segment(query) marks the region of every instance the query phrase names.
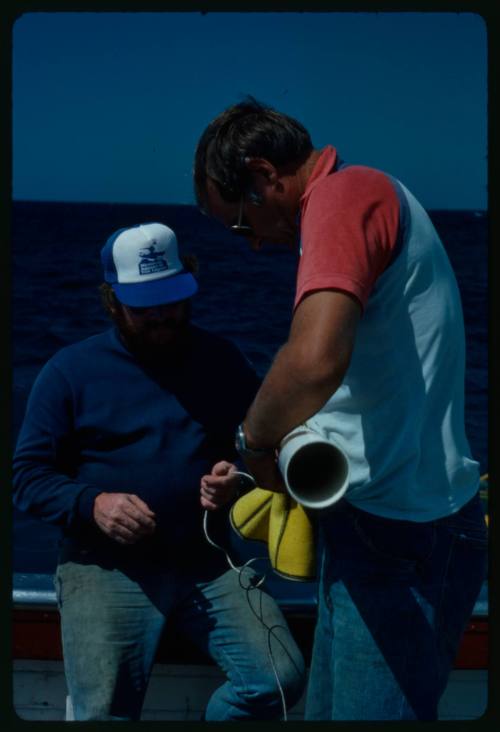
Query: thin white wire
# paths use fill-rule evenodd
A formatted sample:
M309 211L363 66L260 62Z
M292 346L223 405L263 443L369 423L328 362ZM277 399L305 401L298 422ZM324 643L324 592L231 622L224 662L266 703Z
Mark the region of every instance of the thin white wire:
M265 573L256 583L252 583L246 587L242 584L242 573L245 568L250 566L253 562L262 560L262 557L256 557L252 558L240 566L235 565L229 555L224 548L214 542L209 536L207 527L208 511L205 509L203 517L203 526L205 537L209 544L223 552L231 568L238 573L240 586L246 590L247 601L251 610L264 627L268 630L267 645L268 643L268 653L271 665L277 684L281 699L283 710L283 721L287 721L287 711L286 702L283 690L276 667L273 656L271 644L271 637L276 626L269 627L264 621L261 615L256 612L250 601L249 592L260 587L264 582L266 578ZM255 479L250 474L240 471L235 474L250 479L255 486Z
M240 475L238 476L244 477L248 479L252 482L254 487L256 486L256 482L253 476L248 473L241 471L237 471L232 475Z
M245 588L241 583L241 573L240 575L240 584L246 591L247 601L251 610L268 632L267 638L268 654L271 665L276 681L281 698L283 713L283 721L287 721L287 711L286 702L283 689L279 677L274 660L271 645L271 638L274 634L274 629L283 626L276 625L269 627L264 621L262 617L262 606L260 609L260 614L258 614L252 605L249 594L251 590L256 589L267 576L263 576L258 584L253 584ZM262 595L261 593L260 598L262 605ZM283 645L279 638L277 640Z

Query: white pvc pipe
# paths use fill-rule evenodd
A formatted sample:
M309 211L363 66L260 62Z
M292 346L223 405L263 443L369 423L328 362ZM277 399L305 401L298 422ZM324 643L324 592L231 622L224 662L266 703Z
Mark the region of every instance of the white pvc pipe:
M349 466L346 455L337 445L306 425L302 425L293 430L282 439L279 450L278 463L288 491L292 498L305 507L313 509L325 509L337 502L344 494L348 486Z

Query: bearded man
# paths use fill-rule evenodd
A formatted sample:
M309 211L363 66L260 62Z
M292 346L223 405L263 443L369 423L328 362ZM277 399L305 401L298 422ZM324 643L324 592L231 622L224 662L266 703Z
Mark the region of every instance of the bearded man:
M234 457L233 435L260 383L248 361L231 342L190 323L190 300L197 290L197 281L179 257L176 236L168 226L154 222L118 230L107 241L101 253L105 281L101 288L105 305L114 323L111 329L59 350L45 365L34 383L14 458L14 500L16 507L62 528L64 533L55 579L61 622L65 672L75 720L138 720L159 641L166 623L174 623L221 666L228 680L210 697L205 713L206 720L279 719L283 702L274 672L278 675L286 703L295 704L304 687L304 662L275 601L246 577L245 582L252 587L252 605L260 606L266 626L275 628L271 659L268 650L268 630L253 611L238 574L228 567L224 555L205 540L200 489L210 492L209 474L214 462L226 481L225 501L234 495L239 479L230 460Z

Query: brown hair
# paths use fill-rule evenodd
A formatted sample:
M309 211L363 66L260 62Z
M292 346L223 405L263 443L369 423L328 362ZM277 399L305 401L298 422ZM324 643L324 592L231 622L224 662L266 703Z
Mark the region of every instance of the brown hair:
M203 209L206 195L207 177L214 181L222 198L229 202L236 202L249 187L251 178L245 161L245 157L262 157L277 167L290 166L299 166L308 156L313 148L311 138L308 132L300 122L261 103L249 95L244 101L225 110L208 125L201 137L196 148L194 166L194 187L198 205Z

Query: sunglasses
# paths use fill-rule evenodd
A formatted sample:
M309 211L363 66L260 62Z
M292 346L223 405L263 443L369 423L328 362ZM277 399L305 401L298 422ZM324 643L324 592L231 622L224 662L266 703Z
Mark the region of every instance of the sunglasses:
M253 230L251 226L242 223L243 221L243 214L244 196L242 195L240 202L238 218L237 223L232 225L230 228L231 232L236 235L249 237L255 235Z

